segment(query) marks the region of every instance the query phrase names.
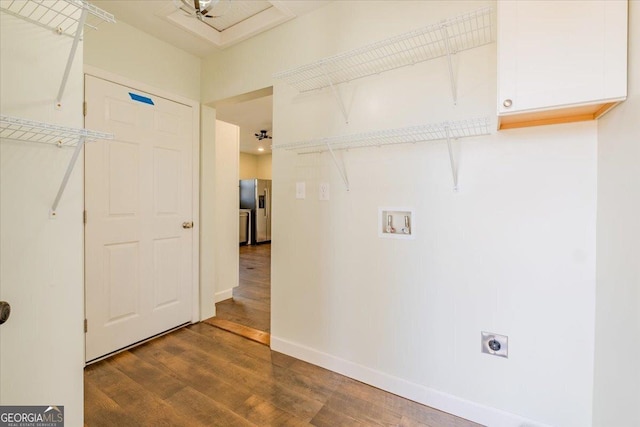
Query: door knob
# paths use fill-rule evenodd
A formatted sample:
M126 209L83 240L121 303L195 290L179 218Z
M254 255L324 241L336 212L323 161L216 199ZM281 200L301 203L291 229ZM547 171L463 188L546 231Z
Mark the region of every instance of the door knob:
M503 103L503 105L505 108L509 108L511 107L513 103L511 99L505 99Z
M182 224L182 228L185 229L191 229L193 226L194 225L193 222L183 222Z
M11 308L9 303L5 301L0 301L0 325L4 324L8 319L10 315L11 312Z

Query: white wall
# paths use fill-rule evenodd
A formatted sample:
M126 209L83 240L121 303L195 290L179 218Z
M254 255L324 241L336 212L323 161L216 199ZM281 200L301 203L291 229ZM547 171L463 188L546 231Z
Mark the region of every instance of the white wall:
M628 100L616 108L599 121L598 136L598 207L597 240L597 280L594 413L594 426L609 426L630 427L640 425L640 227L640 192L637 187L640 182L640 168L638 164L640 157L640 66L640 1L631 1L629 13L629 63Z
M257 174L257 178L264 179L272 179L272 154L264 154L258 156Z
M49 211L72 154L73 149L60 149L55 146L2 139L0 143L0 298L12 304L12 316L0 329L0 405L65 405L65 425L78 426L83 424L84 310L83 282L82 161L77 163L57 211L57 220L49 219ZM65 67L72 40L0 12L0 110L2 114L78 128L83 128L82 107L82 47L78 49L63 99L63 110L54 110L54 103Z
M240 179L250 179L254 178L263 179L272 179L272 154L255 155L241 152L240 154L239 171Z
M239 179L248 179L257 178L258 168L258 156L251 154L240 152L239 159Z
M161 89L167 92L194 100L200 100L200 81L201 59L175 47L135 28L123 22L109 25L101 25L97 31L87 31L85 35L84 52L84 64L91 66Z
M272 348L330 368L391 391L489 425L528 425L587 426L591 424L594 333L597 127L593 122L509 131L460 143L460 193L453 192L445 143L355 150L343 154L352 189L347 193L328 155L297 156L287 151L273 152L274 208L272 267ZM457 108L452 105L445 59L437 60L352 82L340 87L350 111L350 124L346 126L329 90L300 96L286 84L274 83L274 130L281 144L309 138L438 122L442 120L488 115L495 118L496 44L459 54L455 59L459 101ZM204 60L203 101L214 101L273 84L271 73L431 23L488 4L484 2L360 2L340 1ZM381 206L408 206L415 209L415 241L397 241L377 238L377 209ZM510 359L501 359L480 354L480 333L482 329L510 336ZM317 201L317 185L322 181L331 183L330 202ZM295 181L307 182L307 200L294 199Z
M215 122L215 153L213 166L214 172L215 201L213 222L215 229L215 256L216 286L215 301L221 301L232 297L232 288L238 286L239 274L238 238L239 232L239 184L238 180L239 158L239 127L235 125L218 120Z

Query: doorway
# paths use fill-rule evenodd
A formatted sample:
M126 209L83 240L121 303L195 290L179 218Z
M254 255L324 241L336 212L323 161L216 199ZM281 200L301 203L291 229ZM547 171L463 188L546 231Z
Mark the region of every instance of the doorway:
M271 257L271 169L272 119L273 104L272 87L216 104L216 119L239 126L239 157L238 188L240 205L233 208L239 210L238 255L239 274L237 287L233 288L230 298L216 302L216 317L207 321L211 324L262 343L269 345L271 277L270 273Z

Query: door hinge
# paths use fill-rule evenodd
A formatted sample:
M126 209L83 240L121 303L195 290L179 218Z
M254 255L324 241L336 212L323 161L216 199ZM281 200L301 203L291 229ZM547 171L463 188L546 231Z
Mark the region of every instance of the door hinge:
M86 319L84 319L84 332L87 333L88 331L88 320Z
M85 116L86 118L87 112L87 103L85 100L83 103L83 116Z
M85 209L83 212L83 224L87 224L87 212Z

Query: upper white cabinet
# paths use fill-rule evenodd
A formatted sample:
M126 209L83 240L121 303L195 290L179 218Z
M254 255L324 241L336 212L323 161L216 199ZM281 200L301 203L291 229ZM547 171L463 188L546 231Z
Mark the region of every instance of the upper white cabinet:
M498 104L499 128L503 129L595 119L626 98L627 92L627 14L628 6L626 0L547 1L535 0L500 0L498 4Z

